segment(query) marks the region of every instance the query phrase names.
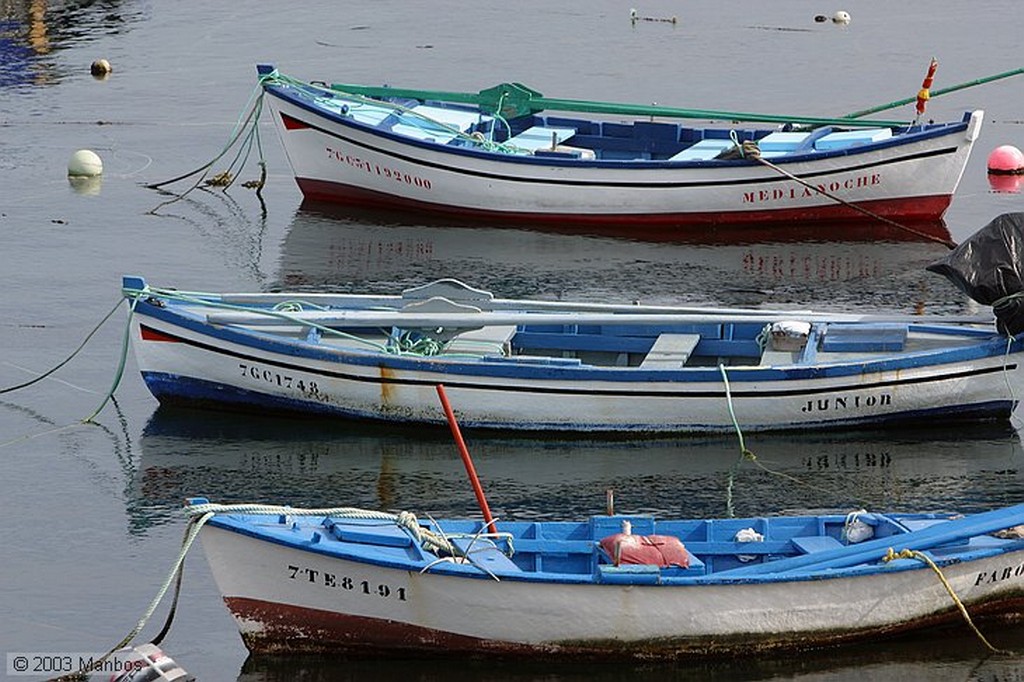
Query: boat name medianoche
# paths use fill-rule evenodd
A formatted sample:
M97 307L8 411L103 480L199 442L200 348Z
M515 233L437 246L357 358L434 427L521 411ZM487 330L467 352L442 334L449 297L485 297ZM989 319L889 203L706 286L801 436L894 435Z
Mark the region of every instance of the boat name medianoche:
M743 203L747 204L811 198L815 197L819 194L833 194L840 191L857 189L875 186L881 184L881 175L877 172L849 178L843 181L832 181L826 184L815 185L816 189L803 185L784 188L762 189L743 193Z

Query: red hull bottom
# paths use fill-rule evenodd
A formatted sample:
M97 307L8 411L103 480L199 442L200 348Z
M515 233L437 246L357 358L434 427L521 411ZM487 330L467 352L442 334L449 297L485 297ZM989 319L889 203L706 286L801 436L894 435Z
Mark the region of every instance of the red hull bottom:
M522 227L549 227L558 232L596 232L656 240L714 242L717 231L724 230L731 237L790 239L866 240L883 239L903 241L950 241L950 236L941 219L953 199L949 195L857 203L866 213L842 204L801 209L657 214L579 214L486 211L412 200L348 185L301 178L295 181L307 201L318 202L405 214L408 222L420 221L425 216L442 217L482 225L512 225Z
M522 658L572 658L588 660L658 660L700 658L723 658L760 652L801 651L830 648L869 640L879 640L903 633L952 624L956 634L970 634L960 614L952 605L947 612L906 624L863 630L779 636L766 639L740 635L634 642L612 640L529 645L497 641L430 629L396 621L356 616L238 597L225 597L225 603L239 621L262 623L261 633L242 633L243 641L252 654L323 654L362 657L386 654L412 656L449 656L456 654L497 659ZM1020 621L1024 598L1016 596L970 606L974 620L998 616L1005 622Z

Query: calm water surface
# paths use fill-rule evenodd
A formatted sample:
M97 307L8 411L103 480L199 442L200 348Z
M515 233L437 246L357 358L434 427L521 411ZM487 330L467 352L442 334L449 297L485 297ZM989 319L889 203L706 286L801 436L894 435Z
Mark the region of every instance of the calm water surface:
M0 348L0 389L27 381L66 358L117 303L121 274L140 274L160 285L212 290L400 288L451 275L499 294L730 305L788 305L880 311L965 312L973 306L925 266L946 251L938 243L844 241L840 231L815 241L729 243L715 235L674 244L604 235L567 235L431 222L303 205L269 120L261 127L269 177L262 206L250 190L196 191L179 201L144 187L203 166L221 151L253 90L256 62L272 62L300 78L476 90L507 80L522 81L549 95L794 114L836 115L914 95L932 55L941 61L935 89L1019 67L1021 15L1018 2L857 3L846 28L811 21L834 8L795 1L655 3L637 10L649 16L679 15L679 24L628 21L629 6L609 1L466 5L462 3L239 3L57 2L0 2ZM103 652L132 628L167 575L184 527L177 511L184 496L311 505L343 504L444 514L474 514L474 499L448 436L158 409L128 356L124 379L93 425L79 424L102 403L118 371L124 319L119 311L68 365L47 380L0 396L0 650L7 652ZM685 515L762 514L820 509L979 510L1022 501L1023 451L1015 428L982 426L921 432L748 437L758 462L740 462L735 438L622 441L527 440L466 434L493 509L502 518L557 518L603 511L605 490L614 487L619 510ZM199 551L188 558L183 602L164 646L184 667L206 680L451 679L773 679L1020 679L1024 658L989 658L966 631L819 656L667 667L487 665L465 663L248 659ZM1000 143L1024 147L1022 81L1008 80L933 99L928 115L947 120L975 107L986 109L986 125L945 224L959 241L1002 212L1022 210L1022 194L992 192L985 174L985 156ZM106 169L101 181L73 187L64 175L69 156L80 147L99 152ZM998 645L1024 652L1024 631L995 627L987 633ZM107 80L92 79L88 65L102 56L115 66ZM139 640L151 638L163 617L161 610ZM241 180L258 175L250 163Z

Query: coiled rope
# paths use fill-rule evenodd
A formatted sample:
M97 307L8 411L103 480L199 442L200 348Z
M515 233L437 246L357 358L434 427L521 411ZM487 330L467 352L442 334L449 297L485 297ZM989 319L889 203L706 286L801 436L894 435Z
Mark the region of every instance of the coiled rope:
M906 549L896 552L891 546L882 558L884 563L899 559L916 559L930 567L937 576L968 625L987 649L993 653L1008 655L1017 655L1013 652L998 649L989 642L973 622L966 608L937 564L929 557L921 551Z

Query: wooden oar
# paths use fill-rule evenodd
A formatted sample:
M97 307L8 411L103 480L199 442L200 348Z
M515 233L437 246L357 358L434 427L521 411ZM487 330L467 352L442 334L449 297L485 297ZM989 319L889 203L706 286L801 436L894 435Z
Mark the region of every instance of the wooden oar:
M933 98L945 94L1017 75L1024 74L1024 68L1019 68L986 77L972 80L944 88L938 89L930 92L930 97ZM871 114L905 105L916 101L917 95L848 114L843 118L857 118Z
M441 101L476 105L484 112L512 118L542 111L564 111L636 116L799 124L816 126L831 125L878 127L896 127L908 125L908 121L858 121L842 118L781 115L748 112L679 108L673 107L544 97L541 93L520 83L505 83L475 93L386 87L333 83L330 89L343 93L379 98L384 97L407 98L426 101Z
M1021 504L939 523L916 531L872 540L836 549L814 552L804 555L728 570L713 575L725 577L734 577L758 576L843 568L880 560L890 547L898 552L904 549L923 551L947 544L1009 528L1024 523L1024 504Z

